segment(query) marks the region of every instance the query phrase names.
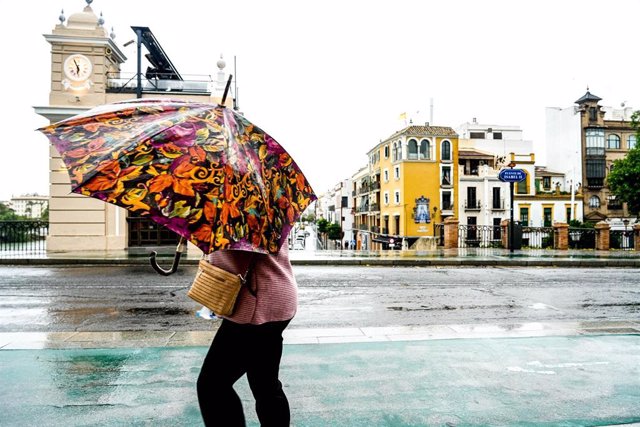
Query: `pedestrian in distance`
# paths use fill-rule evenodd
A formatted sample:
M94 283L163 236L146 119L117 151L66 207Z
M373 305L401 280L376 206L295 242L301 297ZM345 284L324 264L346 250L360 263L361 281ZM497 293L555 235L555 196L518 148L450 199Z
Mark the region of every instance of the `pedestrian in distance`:
M245 418L241 401L233 386L245 373L255 401L255 409L261 426L290 426L290 407L279 378L279 371L283 348L283 332L297 311L297 286L289 258L287 245L283 245L277 254L270 255L236 250L224 250L211 253L208 259L210 263L233 273L244 274L250 265L249 277L239 293L233 315L224 317L205 358L197 382L198 401L205 425L226 427L245 426Z

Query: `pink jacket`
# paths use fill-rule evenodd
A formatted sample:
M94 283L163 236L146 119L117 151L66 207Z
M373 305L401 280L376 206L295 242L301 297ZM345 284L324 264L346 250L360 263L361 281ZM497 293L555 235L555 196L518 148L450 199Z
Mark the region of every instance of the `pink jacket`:
M241 289L233 314L224 318L236 323L245 324L262 324L268 322L289 320L293 318L297 310L297 286L288 254L286 243L276 255L268 255L237 250L224 250L211 253L208 257L210 263L233 273L244 274L253 256L255 259L249 282ZM246 288L247 284L256 292L255 297Z

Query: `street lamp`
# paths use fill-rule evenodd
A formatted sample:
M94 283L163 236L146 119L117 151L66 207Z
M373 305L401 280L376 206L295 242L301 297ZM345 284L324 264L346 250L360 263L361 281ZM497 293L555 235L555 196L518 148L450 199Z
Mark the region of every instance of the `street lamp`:
M628 239L629 239L627 228L629 223L629 219L626 218L622 220L623 223L625 228L624 233L624 247L630 247Z

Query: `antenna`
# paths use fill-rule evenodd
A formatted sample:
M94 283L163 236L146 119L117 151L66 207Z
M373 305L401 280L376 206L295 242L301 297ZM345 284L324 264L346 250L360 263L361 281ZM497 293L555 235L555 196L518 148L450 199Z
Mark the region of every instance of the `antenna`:
M238 110L239 108L239 100L237 84L237 70L236 55L234 55L234 76L235 74L236 78L234 81L234 96L235 94L234 103L234 110Z

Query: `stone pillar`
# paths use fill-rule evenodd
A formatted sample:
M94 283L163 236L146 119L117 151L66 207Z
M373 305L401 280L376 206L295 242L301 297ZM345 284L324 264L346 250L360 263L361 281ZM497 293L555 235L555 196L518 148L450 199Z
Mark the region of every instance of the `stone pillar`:
M503 248L509 248L509 239L508 235L509 231L509 226L510 220L506 219L505 219L500 222L501 229L501 240Z
M610 250L610 225L604 221L600 221L595 225L596 233L596 250Z
M554 249L563 250L567 250L569 246L568 235L568 231L569 225L566 223L554 223L553 227L554 229Z
M634 248L636 251L640 251L640 223L636 223L633 228L634 232Z
M458 248L458 240L459 228L458 230L459 220L454 217L447 217L444 221L444 249Z

